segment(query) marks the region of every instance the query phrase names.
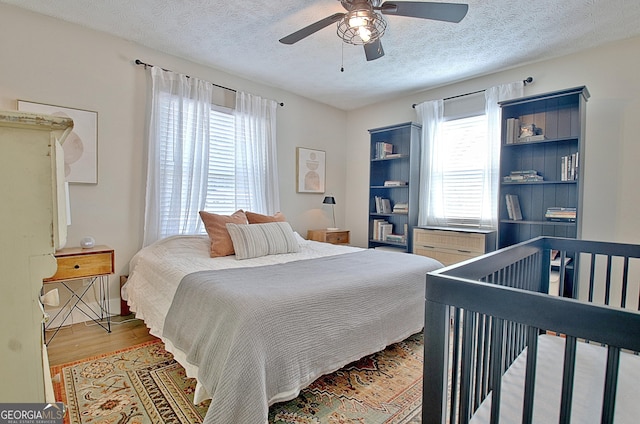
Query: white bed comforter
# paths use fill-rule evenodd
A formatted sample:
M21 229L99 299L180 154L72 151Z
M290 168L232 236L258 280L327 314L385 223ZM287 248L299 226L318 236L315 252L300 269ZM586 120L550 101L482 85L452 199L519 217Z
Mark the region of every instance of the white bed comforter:
M291 344L290 356L286 354L284 362L287 369L300 368L294 379L283 381L278 372L272 372L270 358L262 358L263 364L247 364L247 370L233 360L233 369L211 370L210 360L204 363L178 348L163 333L165 320L182 277L197 271L261 266L363 251L363 249L306 241L300 238L301 253L276 255L240 261L232 257L212 259L208 257L208 241L207 237L187 236L166 239L142 250L132 260L129 280L123 289L123 296L138 316L145 320L152 333L163 339L167 347L184 367L191 378L214 372L217 377L209 380L209 391L215 391L210 409L205 422L212 423L227 423L238 422L260 424L266 422L269 404L293 398L305 387L322 374L334 371L354 360L382 349L387 345L401 340L420 330L423 325L424 297L424 277L427 271L442 266L437 262L423 257L413 257L409 260L424 266L414 283L407 283L406 273L410 272L406 263L401 269L394 269L393 259L378 270L371 266L361 272L364 277L357 284L367 283L369 288L344 292L337 296L326 293L325 300L305 301L303 308L291 308L294 315L284 315L268 325L269 338L288 337L293 341L298 338L302 343ZM228 381L236 377L241 380L252 373L260 373L261 387L255 388L248 384L238 393L232 388L238 384ZM307 311L322 319L312 325L307 320L302 327L292 325ZM236 332L239 327L244 329L233 342L248 336L246 324L234 322L227 326ZM348 303L335 301L348 293L350 299L361 299L350 309L345 307ZM306 325L310 334L317 334L321 344L314 343L314 337L300 337ZM377 287L369 283L378 273L380 282L387 282ZM389 253L386 258L407 258L412 255ZM224 390L219 390L210 382L221 379ZM311 275L299 283L314 285ZM317 351L327 348L328 354L317 355ZM199 329L208 327L204 317ZM375 313L385 317L381 320L375 320ZM357 318L347 325L351 315ZM349 325L355 325L354 331L349 331ZM372 325L363 325L374 320ZM269 270L261 267L260 272Z

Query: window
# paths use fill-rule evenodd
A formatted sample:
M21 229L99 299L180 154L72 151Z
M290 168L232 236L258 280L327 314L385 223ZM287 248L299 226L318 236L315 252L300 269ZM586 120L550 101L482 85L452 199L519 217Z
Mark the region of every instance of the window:
M230 214L239 209L249 210L261 213L274 213L279 210L279 197L276 154L276 102L237 90L234 109L217 106L214 101L216 86L208 82L152 66L151 106L150 111L144 234L143 241L144 247L165 237L174 235L204 233L198 211L205 210L221 214Z
M487 134L487 118L485 114L476 116L446 121L442 123L436 139L439 164L431 175L434 180L433 188L442 192L430 198L436 203L432 208L440 215L441 224L448 225L486 225L482 222L483 217L491 216L491 199L485 197L490 195L490 190L485 190L490 166L489 162L490 150Z
M423 152L420 171L420 186L421 190L419 216L419 225L469 225L496 228L498 224L498 206L500 143L500 101L523 96L523 81L486 88L483 96L475 96L476 92L445 99L430 100L416 105L416 111L422 125L422 140ZM445 114L444 100L450 100Z
M231 214L240 209L250 209L248 188L241 185L247 178L237 178L247 171L239 168L236 156L235 135L235 116L232 110L214 105L208 113L199 116L208 116L208 122L197 123L194 113L181 114L187 118L182 130L177 132L172 120L162 120L160 133L166 136L161 137L159 169L162 181L160 197L164 236L179 233L205 232L198 215L199 209L221 214ZM204 141L199 148L197 139L204 136Z
M205 210L220 214L231 214L240 209L250 209L248 187L244 187L240 182L246 179L236 177L242 173L246 173L246 169L240 169L237 165L235 138L235 117L231 111L224 111L212 110L210 129L209 160L206 196L205 201Z

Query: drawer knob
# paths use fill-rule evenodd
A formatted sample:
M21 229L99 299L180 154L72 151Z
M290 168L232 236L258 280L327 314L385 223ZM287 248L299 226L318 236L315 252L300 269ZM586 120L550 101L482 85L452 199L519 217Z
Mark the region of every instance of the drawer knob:
M76 269L79 269L80 267L81 266L77 264L73 267Z

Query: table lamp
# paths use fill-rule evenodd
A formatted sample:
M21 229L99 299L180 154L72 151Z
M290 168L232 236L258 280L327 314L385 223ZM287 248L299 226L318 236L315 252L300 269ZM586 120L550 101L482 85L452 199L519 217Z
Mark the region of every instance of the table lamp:
M335 199L333 196L326 196L323 201L323 204L330 204L332 209L333 223L333 227L330 227L326 229L332 231L338 230L335 223L335 214L334 205L336 204Z

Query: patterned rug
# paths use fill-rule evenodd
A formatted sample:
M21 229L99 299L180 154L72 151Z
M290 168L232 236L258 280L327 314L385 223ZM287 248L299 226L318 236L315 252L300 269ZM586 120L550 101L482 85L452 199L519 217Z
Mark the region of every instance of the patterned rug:
M64 401L68 408L65 424L139 424L174 423L186 424L201 423L208 407L208 400L198 405L193 404L195 380L187 378L184 370L165 349L161 341L138 345L124 350L51 368L57 400ZM350 364L331 374L322 377L301 392L297 399L272 405L269 412L269 424L303 424L328 423L335 424L420 423L422 382L423 335L419 333L382 351Z

